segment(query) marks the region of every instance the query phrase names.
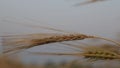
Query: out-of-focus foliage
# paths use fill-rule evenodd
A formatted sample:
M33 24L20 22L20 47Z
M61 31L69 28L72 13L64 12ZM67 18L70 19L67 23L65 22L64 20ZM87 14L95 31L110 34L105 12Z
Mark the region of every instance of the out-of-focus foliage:
M98 2L108 1L106 0L87 0L87 1L80 3L75 4L74 6L78 6L90 4Z
M80 62L76 61L64 62L66 61L59 63L55 63L50 61L43 65L33 64L35 63L31 64L25 64L17 59L16 61L16 59L12 59L5 57L0 57L0 68L99 68L100 67L105 68L109 67L110 68L120 68L120 67L119 63L115 64L117 63L106 61L108 62L103 63L105 62L101 62L105 65L103 66L99 66L101 65L95 66L94 66L93 62ZM111 65L112 64L114 65Z

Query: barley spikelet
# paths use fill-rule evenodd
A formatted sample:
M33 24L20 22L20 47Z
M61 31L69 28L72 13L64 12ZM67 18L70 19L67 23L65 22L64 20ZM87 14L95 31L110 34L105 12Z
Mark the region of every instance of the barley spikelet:
M34 55L60 55L58 56L64 55L75 56L82 57L82 55L85 59L89 59L102 60L107 60L120 59L120 51L118 50L114 51L113 48L117 49L115 48L117 47L112 46L110 47L108 46L107 49L103 47L106 47L108 45L103 45L101 46L87 46L81 49L84 51L79 52L81 51L78 51L74 53L55 53L41 52L27 52Z
M99 60L104 59L104 60L107 59L120 59L120 55L117 50L117 52L116 52L112 50L111 51L109 47L106 49L102 47L98 46L90 46L92 47L88 47L84 50L83 54L85 58L95 59L99 59L97 60L101 59ZM104 46L105 46L105 45L104 44ZM114 46L113 45L113 47L114 47Z
M24 24L24 23L16 23L15 21L14 23L16 23L16 24L21 24L21 25L30 26L30 27L38 27L38 28L43 28L43 29L53 30L53 31L59 31L59 32L63 32L68 34L42 34L42 37L41 34L29 34L29 35L24 35L24 37L19 37L19 38L13 38L14 37L14 35L12 36L12 39L11 38L9 39L10 36L3 36L3 46L5 49L4 49L4 53L9 53L9 52L16 51L16 50L21 50L21 49L28 49L28 48L34 47L34 46L43 45L43 44L48 44L48 43L62 42L63 41L83 40L83 39L87 39L87 38L97 38L97 39L102 39L103 40L109 41L114 43L120 46L120 43L113 40L107 39L102 37L97 37L97 36L89 36L84 34L80 34L80 33L71 33L72 32L64 31L65 30L55 29L55 28L51 28L52 27L34 26L29 24L30 25ZM6 49L6 47L10 47L10 48ZM13 23L13 21L12 22L11 21L7 21ZM9 45L9 46L6 46L6 45ZM5 20L6 22L7 20ZM12 45L11 47L10 45ZM15 45L14 47L13 45ZM5 39L5 38L7 38ZM16 36L15 36L16 37ZM27 37L27 38L26 37ZM6 46L6 47L5 46Z
M6 39L8 40L3 40L3 46L9 45L7 47L11 46L10 47L12 48L4 49L5 50L4 53L8 53L9 52L23 49L27 49L32 47L45 44L57 42L67 41L78 40L82 40L86 38L92 38L92 36L89 36L81 34L69 34L61 35L57 34L59 35L54 36L56 35L45 37L39 38L41 37L37 38L39 37L35 38L36 37L31 38L27 37L29 38L21 38L23 39L19 38L13 38L12 37L13 41L8 41L12 39L8 39L8 36ZM5 38L4 36L3 38ZM12 46L14 47L11 47Z
M120 45L118 42L104 38L100 37L93 36L89 36L82 34L62 34L64 35L57 34L59 35L55 34L57 35L53 34L53 36L51 33L51 36L41 37L41 34L37 34L37 36L33 34L30 34L32 35L28 35L30 36L26 38L21 38L21 37L17 39L18 38L15 38L7 39L8 37L6 39L8 40L3 40L3 46L10 45L8 46L7 46L8 48L11 44L13 46L13 45L17 45L15 46L12 48L12 47L7 49L4 49L4 53L7 53L18 50L26 49L40 45L51 43L59 42L66 41L81 40L89 38L97 38L105 40L116 43L118 45ZM13 39L13 41L9 41L12 40ZM4 39L5 37L2 38Z

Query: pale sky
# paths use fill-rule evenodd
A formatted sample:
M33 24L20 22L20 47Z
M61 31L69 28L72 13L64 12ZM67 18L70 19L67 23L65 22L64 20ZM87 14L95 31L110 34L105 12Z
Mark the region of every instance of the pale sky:
M21 22L24 22L24 20L27 20L27 22L30 22L35 25L37 24L29 19L33 19L38 21L40 21L36 23L43 23L47 25L47 24L51 26L52 27L56 28L56 27L60 29L72 31L83 33L92 34L107 35L111 33L119 32L118 30L120 29L119 24L120 12L120 8L119 6L120 0L109 0L107 1L90 4L76 7L73 7L73 5L77 3L87 1L85 0L74 0L76 1L68 0L0 0L0 16L2 20L6 18ZM2 21L0 21L1 25L0 26L0 33L6 32L7 33L11 33L15 31L22 30L24 33L23 28L17 27L17 25L12 24L9 22L6 23ZM13 19L15 18L19 19L17 20ZM16 29L16 30L14 29L15 27Z

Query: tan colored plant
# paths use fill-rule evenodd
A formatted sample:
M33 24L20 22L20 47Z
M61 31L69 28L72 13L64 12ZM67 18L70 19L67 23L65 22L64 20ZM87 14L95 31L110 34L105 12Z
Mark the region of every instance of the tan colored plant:
M95 38L109 41L114 43L118 45L119 47L120 45L120 43L112 40L100 37L94 36L84 35L86 34L75 33L67 32L63 30L51 28L50 27L36 26L24 24L21 25L24 25L29 26L42 28L50 30L65 32L67 33L63 34L40 34L42 33L38 34L35 34L21 35L2 36L3 40L2 41L4 49L2 50L4 50L3 53L6 53L4 54L16 51L21 51L19 50L27 49L37 46L45 44L59 42L66 41L81 40L91 38ZM101 57L107 53L110 54L110 53L105 51L104 53L102 50L99 51L103 53L103 54L95 54L98 55L100 58L100 55L102 56ZM91 55L93 55L91 56L95 55L93 51ZM88 54L85 53L84 56L86 55L86 58ZM112 57L114 56L109 56L109 58ZM95 47L97 49L99 50L99 48ZM67 55L71 55L71 54L65 54ZM92 51L94 48L92 49L90 50ZM85 50L86 52L86 47ZM21 24L20 22L19 24ZM73 55L74 55L73 53L72 56ZM115 53L114 55L116 55ZM75 54L76 55L76 52Z
M77 52L69 53L57 53L43 52L27 52L34 55L60 55L58 56L62 55L66 55L75 56L82 57L82 56L87 59L96 60L109 60L116 59L120 59L120 50L119 52L118 47L110 45L105 45L97 46L99 45L95 46L84 46L86 45L82 46L76 45L65 43L62 44L66 45L71 46L78 49L79 47L79 50L82 50L82 51L79 51L75 49L73 49Z

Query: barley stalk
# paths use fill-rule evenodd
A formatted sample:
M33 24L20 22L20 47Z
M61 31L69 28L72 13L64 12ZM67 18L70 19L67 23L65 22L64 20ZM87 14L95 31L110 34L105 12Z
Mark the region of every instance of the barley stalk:
M26 49L40 45L51 43L59 42L66 41L78 40L82 40L88 38L97 38L109 41L117 44L118 45L120 45L118 42L108 39L100 37L93 36L89 36L82 34L68 34L64 35L61 35L48 37L40 39L26 39L19 42L15 42L16 44L19 43L24 42L22 43L30 44L28 45L22 46L16 47L18 48L8 50L3 53L7 53L13 51L22 49Z
M67 41L78 40L82 40L86 38L92 38L92 36L89 36L81 34L67 34L65 35L53 36L40 39L26 39L19 42L14 41L16 42L12 41L16 44L18 43L22 43L22 42L30 45L20 46L16 48L4 51L4 53L7 53L13 51L22 49L26 49L36 46L45 44L58 42ZM5 42L4 41L4 43L5 43Z
M113 51L109 50L109 47L107 50L101 47L99 47L95 46L97 47L92 47L89 49L85 50L85 52L83 53L86 59L87 58L91 58L94 59L92 58L99 59L120 59L120 55L117 53Z
M26 44L23 46L19 46L12 49L8 49L4 51L4 53L8 53L16 50L26 49L40 45L51 43L59 42L66 41L81 40L89 38L95 38L104 40L112 42L120 46L120 43L113 40L112 40L105 38L94 36L90 36L83 34L77 33L73 33L58 29L52 28L50 27L36 26L24 24L22 23L23 24L22 25L34 27L38 27L39 29L39 27L45 29L56 31L64 32L65 33L66 32L67 34L60 35L59 33L59 35L55 35L55 34L52 36L41 38L40 39L41 35L39 38L39 35L37 36L38 38L31 37L33 38L24 39L19 41L13 41L7 44L9 45L10 44L14 45L15 43L15 45L19 43L24 43L21 45ZM6 44L6 42L3 42L3 44ZM21 23L17 23L17 24L21 24ZM8 36L5 36L2 38L6 37ZM15 21L14 23L16 23Z
M61 32L69 34L74 34L72 33L76 34L81 35L80 33L67 31L63 30L50 27L43 26L39 26L27 24L23 23L25 22L21 23L22 22L18 23L14 21L12 21L4 20L12 23L18 24L29 27L36 28L40 28L49 30ZM120 46L120 43L116 41L109 39L101 37L95 36L89 36L89 38L96 38L108 41L112 42ZM30 20L34 22L40 22L40 21L32 19L27 19ZM93 2L97 2L97 0L92 0L94 1L88 1L88 3L91 2L92 3ZM99 0L102 1L107 1L105 0ZM88 35L83 34L83 35L87 36ZM16 19L15 17L14 19Z
M116 52L115 52L109 49L112 49L108 47L108 49L103 48L105 47L97 46L89 46L81 49L84 51L80 52L78 51L75 53L56 53L42 52L27 52L34 55L63 55L76 56L81 57L82 56L87 59L87 58L91 59L102 60L106 60L110 59L108 60L116 59L120 59L120 54L118 52L120 51ZM66 43L66 45L67 45L67 44ZM71 43L71 45L72 45L72 44ZM73 46L74 46L74 45L73 44ZM105 45L104 44L104 46L105 46Z

